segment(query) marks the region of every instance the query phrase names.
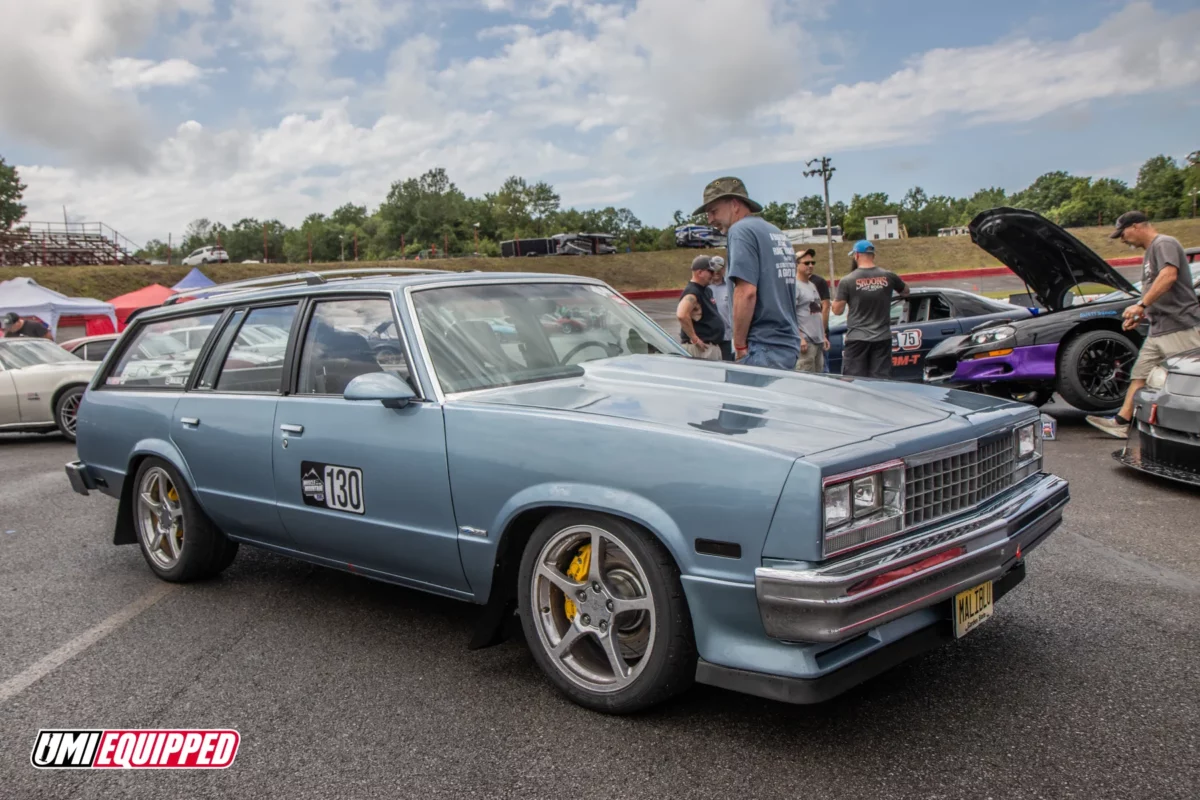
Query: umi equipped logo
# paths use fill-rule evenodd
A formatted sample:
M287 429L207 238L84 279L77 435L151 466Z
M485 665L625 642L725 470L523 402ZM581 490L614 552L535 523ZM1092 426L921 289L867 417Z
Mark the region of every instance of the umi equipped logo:
M156 729L114 730L42 729L37 734L31 754L31 764L38 769L222 769L232 766L240 744L240 736L235 729Z

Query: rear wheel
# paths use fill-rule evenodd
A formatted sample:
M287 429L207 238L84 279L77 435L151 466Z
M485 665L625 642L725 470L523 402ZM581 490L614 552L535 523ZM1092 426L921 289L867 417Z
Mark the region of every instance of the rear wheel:
M691 686L696 662L692 627L677 567L665 547L646 531L607 515L572 511L550 515L535 531L525 549L519 579L520 614L527 642L540 668L563 694L582 706L609 713L630 713L661 702Z
M139 545L145 560L158 577L169 582L185 582L213 577L229 566L237 552L237 543L230 540L212 524L198 504L177 470L165 460L149 457L141 464L134 479L133 514Z
M1137 346L1127 337L1109 330L1093 330L1085 333L1071 340L1062 352L1059 364L1058 390L1069 403L1084 411L1096 412L1121 407L1131 379L1131 371L1138 354Z

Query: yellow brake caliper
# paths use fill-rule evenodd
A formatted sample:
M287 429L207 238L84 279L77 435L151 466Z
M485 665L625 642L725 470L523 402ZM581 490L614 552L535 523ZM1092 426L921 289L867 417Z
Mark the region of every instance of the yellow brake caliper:
M586 579L590 568L591 547L590 543L581 545L565 574L574 580L582 582ZM576 613L576 608L575 604L570 596L566 596L564 606L565 613L568 620L573 620Z

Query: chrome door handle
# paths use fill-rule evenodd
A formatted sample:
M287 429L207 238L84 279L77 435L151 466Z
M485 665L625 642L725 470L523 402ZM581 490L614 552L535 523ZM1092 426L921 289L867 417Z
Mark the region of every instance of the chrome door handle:
M180 421L182 425L194 427L200 424L199 418L189 417L181 417Z
M281 432L299 435L303 433L304 429L303 425L287 424L281 424L280 428Z

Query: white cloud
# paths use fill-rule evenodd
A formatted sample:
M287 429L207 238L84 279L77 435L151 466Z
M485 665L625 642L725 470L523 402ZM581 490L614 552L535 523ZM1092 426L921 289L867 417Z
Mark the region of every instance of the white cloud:
M565 203L623 203L648 184L692 185L687 173L734 170L766 163L791 163L821 154L930 140L946 129L1029 122L1121 97L1200 84L1200 10L1168 15L1138 2L1069 40L1013 38L978 47L937 49L918 55L889 76L813 91L815 69L800 58L812 41L801 20L829 12L829 0L640 0L636 3L545 0L503 6L520 19L565 9L574 21L562 29L539 23L488 28L477 34L483 50L474 57L452 58L441 38L415 30L397 45L385 33L404 19L409 6L376 0L234 0L235 30L255 30L255 38L237 44L254 62L245 79L264 93L309 80L313 94L275 124L256 128L248 122L224 129L188 122L146 150L146 173L98 167L22 167L31 213L46 214L65 202L72 211L108 222L136 240L160 236L198 216L233 221L242 216L278 217L293 225L313 210L328 211L347 201L376 206L392 182L440 165L468 193L493 189L510 173L555 181ZM90 101L97 65L124 57L132 74L148 84L197 79L192 61L153 63L131 60L130 51L152 26L153 13L148 22L115 32L111 23L50 44L61 58L41 67L54 103L82 104L30 136L48 147L68 151L80 145L56 139L55 128L89 110L99 115L100 144L118 139L108 104L121 104L121 94ZM332 62L339 52L388 48L385 74L374 82L337 77ZM7 115L0 95L0 132L11 133L23 123ZM171 3L126 0L126 7L175 8ZM87 58L71 60L80 40ZM135 142L145 131L139 125L129 133Z
M120 58L109 62L113 86L119 89L143 89L164 86L181 86L197 82L202 78L206 71L188 61L181 59L172 59L160 62L156 62L144 59Z

